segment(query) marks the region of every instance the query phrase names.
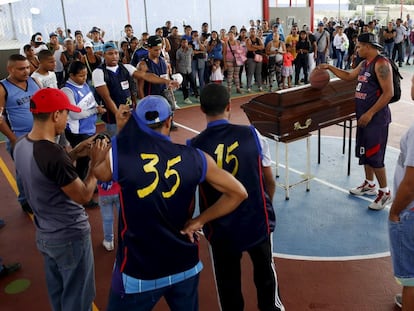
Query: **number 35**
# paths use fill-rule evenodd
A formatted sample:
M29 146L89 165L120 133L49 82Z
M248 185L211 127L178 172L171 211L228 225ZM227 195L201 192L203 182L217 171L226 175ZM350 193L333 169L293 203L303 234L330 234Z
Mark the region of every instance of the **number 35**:
M140 155L142 160L148 160L150 161L143 166L144 172L149 173L154 173L154 178L153 182L149 185L143 188L137 190L138 197L143 198L147 196L153 192L157 187L159 183L159 172L156 166L159 161L158 155L154 154L150 154L142 153ZM181 161L181 155L171 159L167 161L167 166L164 173L164 177L167 179L172 176L176 176L176 181L169 191L162 192L162 196L165 198L169 198L174 195L178 188L180 184L180 176L178 172L174 169L172 167Z

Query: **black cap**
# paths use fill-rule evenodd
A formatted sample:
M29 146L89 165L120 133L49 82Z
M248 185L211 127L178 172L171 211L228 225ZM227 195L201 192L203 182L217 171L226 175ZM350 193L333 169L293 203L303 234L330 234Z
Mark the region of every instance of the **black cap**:
M155 36L150 36L148 39L148 47L150 47L161 46L163 42L161 37L159 36L157 36L153 35Z
M372 33L362 33L362 34L358 36L358 42L364 43L368 43L375 47L375 48L379 49L383 49L383 46L379 44L376 40L375 35Z
M92 27L92 30L91 28L90 33L98 32L99 33L100 32L100 28L99 28L95 26L96 27Z

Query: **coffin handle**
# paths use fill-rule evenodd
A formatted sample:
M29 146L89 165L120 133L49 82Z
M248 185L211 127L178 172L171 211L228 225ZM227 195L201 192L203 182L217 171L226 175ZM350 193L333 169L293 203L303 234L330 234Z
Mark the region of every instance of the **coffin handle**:
M295 122L294 125L294 130L296 131L306 129L311 125L312 121L312 120L313 119L309 118L305 121L305 125L302 126L300 123L301 122Z

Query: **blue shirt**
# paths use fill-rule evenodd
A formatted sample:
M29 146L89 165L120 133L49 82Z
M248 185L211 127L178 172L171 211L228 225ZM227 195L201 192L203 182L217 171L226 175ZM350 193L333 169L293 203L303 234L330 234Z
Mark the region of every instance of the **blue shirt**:
M21 88L12 83L8 79L1 80L1 84L4 86L6 93L6 98L5 107L7 114L8 121L11 129L16 136L19 137L31 131L33 124L33 117L30 111L30 100L34 93L40 88L33 78L29 77L27 81L27 86L25 90Z

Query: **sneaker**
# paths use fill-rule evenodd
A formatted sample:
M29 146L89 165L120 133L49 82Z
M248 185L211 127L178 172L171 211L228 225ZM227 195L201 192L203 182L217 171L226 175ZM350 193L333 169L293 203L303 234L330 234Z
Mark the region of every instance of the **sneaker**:
M109 241L103 240L102 244L104 248L108 251L110 251L114 250L114 243L113 241Z
M262 92L263 90L263 88L261 87L259 87L259 91Z
M176 101L174 105L176 110L181 109L181 108L177 103Z
M249 94L251 92L251 88L248 88L247 91Z
M369 209L374 210L382 210L387 204L391 202L391 194L389 190L387 193L386 193L380 190L379 189L377 197L374 202L371 203L368 207Z
M0 272L0 278L7 276L20 269L21 269L21 264L19 263L14 263L12 264L6 265L2 265L2 270Z
M187 99L184 99L184 103L187 104L192 104L192 102L189 98L185 98Z
M395 300L394 298L395 303L398 307L402 308L402 294L398 294L396 295L395 296Z
M365 179L364 183L357 187L349 190L350 194L359 196L364 195L377 195L376 185L369 185L369 184Z

